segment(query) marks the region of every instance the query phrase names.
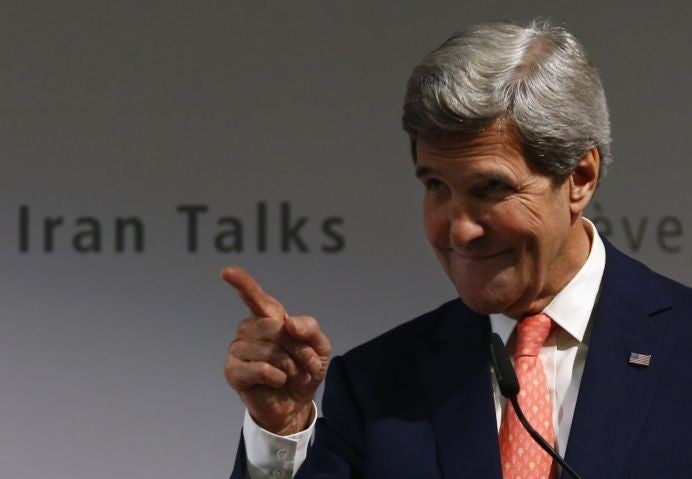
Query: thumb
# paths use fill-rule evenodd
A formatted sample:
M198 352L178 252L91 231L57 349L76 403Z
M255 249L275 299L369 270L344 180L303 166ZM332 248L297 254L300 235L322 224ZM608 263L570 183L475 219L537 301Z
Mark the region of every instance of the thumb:
M294 339L306 343L311 346L320 357L324 358L329 356L331 352L331 345L327 336L322 332L316 319L309 316L287 316L285 320L285 329Z

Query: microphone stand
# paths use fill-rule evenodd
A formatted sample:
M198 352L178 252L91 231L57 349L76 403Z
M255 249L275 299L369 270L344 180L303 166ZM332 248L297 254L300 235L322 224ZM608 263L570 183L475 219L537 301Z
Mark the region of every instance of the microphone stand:
M576 472L534 428L529 423L519 405L517 397L520 388L517 377L504 345L499 335L495 333L491 333L490 338L490 345L491 357L498 385L503 396L510 400L520 422L532 438L552 457L575 479L582 479Z

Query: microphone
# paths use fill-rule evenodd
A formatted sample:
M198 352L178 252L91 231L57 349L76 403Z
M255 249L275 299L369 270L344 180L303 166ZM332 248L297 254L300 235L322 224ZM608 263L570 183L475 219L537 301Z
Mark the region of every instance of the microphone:
M503 396L510 400L519 420L530 436L572 476L576 479L582 479L565 461L554 449L530 424L524 415L519 405L517 398L520 389L518 380L515 371L505 347L500 336L496 333L490 333L490 348L491 358L495 374L500 391Z

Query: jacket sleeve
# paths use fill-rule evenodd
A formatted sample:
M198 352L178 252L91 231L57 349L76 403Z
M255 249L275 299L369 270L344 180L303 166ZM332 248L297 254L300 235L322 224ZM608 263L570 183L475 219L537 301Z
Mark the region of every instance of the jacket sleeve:
M296 479L365 479L363 447L364 443L363 420L343 358L338 356L332 359L326 379L322 408L324 416L317 421L314 441L308 452L306 460L296 475Z

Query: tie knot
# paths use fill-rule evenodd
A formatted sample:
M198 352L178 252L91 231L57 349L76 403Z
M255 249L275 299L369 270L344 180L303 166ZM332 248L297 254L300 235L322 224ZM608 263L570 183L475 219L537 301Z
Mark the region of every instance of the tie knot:
M546 340L549 334L553 324L551 318L544 314L537 314L537 315L526 317L519 322L517 326L517 344L515 356L537 356L541 347Z

